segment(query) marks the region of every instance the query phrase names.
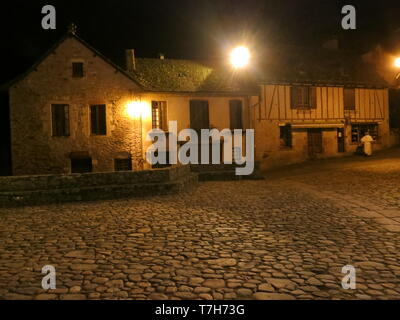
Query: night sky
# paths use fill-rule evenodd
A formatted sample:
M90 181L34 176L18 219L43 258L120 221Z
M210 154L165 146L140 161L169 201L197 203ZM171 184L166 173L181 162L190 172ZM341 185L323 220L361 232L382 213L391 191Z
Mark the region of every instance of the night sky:
M400 1L388 0L227 0L162 0L158 1L126 0L49 0L45 1L33 0L14 0L1 2L0 34L2 59L0 59L0 85L25 71L65 33L70 22L74 22L78 27L78 35L119 65L124 61L124 49L133 48L138 57L158 57L159 53L164 53L169 58L204 59L225 57L229 48L239 43L246 43L260 51L278 44L286 44L313 47L318 47L326 40L335 37L339 39L341 48L365 52L380 44L386 49L398 55L400 54ZM0 175L9 173L9 149L8 104L2 95L0 106ZM341 7L347 4L355 5L357 12L357 30L345 31L341 28ZM57 11L57 30L43 30L41 26L42 17L41 8L47 4L54 5Z
M2 52L0 84L5 81L24 71L28 67L65 33L68 24L72 21L77 24L79 35L108 57L118 63L122 62L125 48L134 48L138 57L157 57L160 52L171 58L211 58L223 56L229 47L240 41L249 42L254 45L267 47L279 43L309 46L319 46L323 40L335 36L339 38L343 48L366 51L380 42L390 49L396 48L396 42L400 43L400 2L389 0L350 0L346 1L328 0L198 0L141 1L137 0L65 0L61 1L13 0L2 3L0 26ZM344 4L353 4L357 10L357 31L343 31L340 25L341 17L341 9ZM46 4L53 4L57 10L57 30L42 30L41 25L41 7Z

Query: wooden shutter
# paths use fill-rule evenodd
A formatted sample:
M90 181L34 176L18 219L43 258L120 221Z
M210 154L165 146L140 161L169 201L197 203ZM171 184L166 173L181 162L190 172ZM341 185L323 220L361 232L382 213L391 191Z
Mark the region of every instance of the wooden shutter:
M167 104L165 101L161 101L160 104L160 127L163 131L167 132L168 131L167 108Z
M97 106L91 106L91 133L93 134L97 134L98 130L97 113Z
M312 109L316 109L317 107L316 91L316 87L311 87L309 88L310 102L310 106Z
M99 105L98 108L98 123L99 133L97 134L106 135L106 109L105 105Z
M343 92L344 98L344 109L347 110L355 110L355 89L353 88L345 88Z
M59 136L58 127L59 129L58 122L59 124L58 115L58 110L57 105L52 105L52 135L55 136Z
M202 100L190 100L190 124L191 128L198 131L202 129L209 129L209 114L208 101Z
M52 107L52 135L55 136L68 136L69 134L69 106L65 104L54 104L50 107Z
M106 106L104 105L95 105L91 106L91 130L92 134L99 135L106 135Z
M231 100L229 101L230 107L230 128L231 130L238 129L243 129L242 112L242 101L240 100Z
M292 109L296 109L297 107L297 87L290 87L291 103L291 107Z

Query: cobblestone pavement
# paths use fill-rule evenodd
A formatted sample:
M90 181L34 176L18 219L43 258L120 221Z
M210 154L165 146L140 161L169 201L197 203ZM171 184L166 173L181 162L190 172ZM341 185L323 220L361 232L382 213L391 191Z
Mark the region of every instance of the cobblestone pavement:
M0 209L0 298L5 299L267 299L400 299L400 214L400 150L395 150L370 158L352 158L316 162L269 173L265 181L208 182L187 193L149 198L28 207L16 209ZM42 266L52 264L57 270L57 290L41 290ZM357 290L345 290L341 288L342 267L349 264L356 267Z

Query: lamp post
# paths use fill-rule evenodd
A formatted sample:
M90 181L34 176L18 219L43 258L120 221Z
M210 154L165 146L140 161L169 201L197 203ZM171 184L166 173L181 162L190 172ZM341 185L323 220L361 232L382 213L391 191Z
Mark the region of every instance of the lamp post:
M138 164L140 169L143 169L143 162L144 164L143 155L143 132L142 125L143 127L143 122L142 118L145 111L145 104L139 100L135 100L135 101L128 102L126 110L128 116L134 120L139 120L139 126L140 148L140 155L139 162Z

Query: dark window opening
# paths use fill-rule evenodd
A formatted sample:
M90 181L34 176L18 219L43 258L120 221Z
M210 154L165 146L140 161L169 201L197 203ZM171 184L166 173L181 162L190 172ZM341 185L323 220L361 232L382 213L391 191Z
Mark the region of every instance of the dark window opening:
M51 109L52 107L52 135L56 137L63 136L69 136L70 132L69 123L69 106L65 104L52 104Z
M91 114L91 133L94 135L106 135L106 106L104 105L92 105L90 110Z
M316 89L315 87L303 86L294 86L296 87L291 87L291 108L294 109L307 109L316 108Z
M281 147L292 148L292 128L290 124L286 124L285 126L280 126L280 143Z
M355 110L355 89L349 89L345 88L344 91L344 110Z
M390 128L393 129L400 129L400 90L394 89L390 89L389 92L389 120Z
M351 142L354 143L360 143L363 136L368 132L376 142L378 138L378 125L376 124L352 124L351 129Z
M126 158L124 159L114 159L115 172L116 171L132 171L132 162L131 158Z
M81 62L73 62L72 65L72 73L73 77L83 77L84 75L84 70L83 63Z
M72 158L71 161L71 172L74 173L83 173L92 172L92 159L90 158Z
M238 129L243 129L242 112L242 101L240 100L231 100L229 101L230 113L230 128L231 130Z
M167 109L166 102L164 101L152 101L152 128L154 129L158 129L162 130L166 132L168 131L167 124Z

